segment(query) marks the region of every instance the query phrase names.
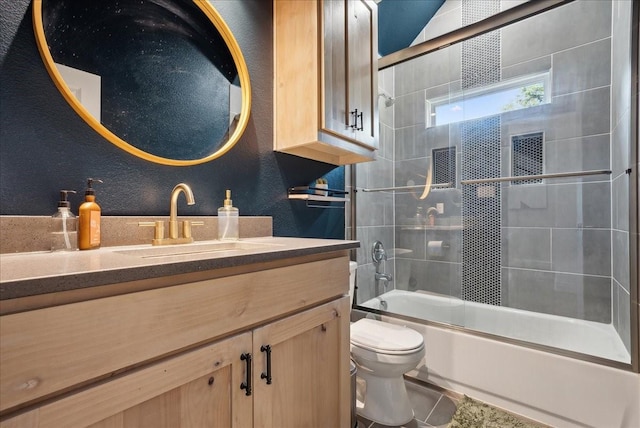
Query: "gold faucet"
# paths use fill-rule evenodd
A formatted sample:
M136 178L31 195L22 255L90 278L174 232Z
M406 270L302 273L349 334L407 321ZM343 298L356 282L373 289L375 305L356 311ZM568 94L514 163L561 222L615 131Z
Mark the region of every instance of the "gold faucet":
M192 221L184 220L182 223L182 237L179 236L179 223L177 217L177 202L180 192L184 193L188 205L196 204L191 188L185 183L179 183L172 190L170 202L169 235L168 239L164 237L164 221L146 222L140 222L139 226L155 226L154 238L151 245L185 244L194 242L191 232L191 227L196 226L203 225L203 221Z
M169 230L169 239L179 239L178 232L177 207L177 200L180 193L183 192L187 201L187 205L195 205L195 200L191 188L187 184L183 183L178 183L174 188L171 194L170 207ZM190 238L189 242L193 242L193 238Z

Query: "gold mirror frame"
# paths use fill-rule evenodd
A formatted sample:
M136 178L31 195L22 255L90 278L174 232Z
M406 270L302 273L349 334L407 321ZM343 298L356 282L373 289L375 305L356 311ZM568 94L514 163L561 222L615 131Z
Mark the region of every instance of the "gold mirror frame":
M231 149L239 140L247 126L251 107L251 92L249 74L242 52L230 29L208 0L192 0L195 4L207 17L218 31L225 42L231 54L238 72L241 87L242 105L238 124L226 143L212 154L200 159L186 160L178 160L157 156L140 149L123 140L108 129L87 110L72 93L56 66L47 44L42 17L42 0L33 0L33 24L38 48L46 68L54 83L65 99L81 118L103 137L120 148L131 154L154 163L173 166L187 166L201 164L215 159L223 155Z

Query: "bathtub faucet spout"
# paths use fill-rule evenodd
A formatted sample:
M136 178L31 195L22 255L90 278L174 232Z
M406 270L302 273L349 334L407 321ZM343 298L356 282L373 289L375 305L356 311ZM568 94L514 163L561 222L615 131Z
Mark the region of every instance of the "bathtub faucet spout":
M386 282L391 282L393 279L392 275L383 273L376 272L375 275L375 280L377 281L382 280Z

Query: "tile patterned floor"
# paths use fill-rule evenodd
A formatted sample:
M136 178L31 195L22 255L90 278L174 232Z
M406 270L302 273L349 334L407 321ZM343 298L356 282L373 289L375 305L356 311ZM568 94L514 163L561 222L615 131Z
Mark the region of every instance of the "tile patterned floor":
M458 399L445 395L440 392L423 385L407 380L406 383L408 395L414 410L414 419L407 424L401 427L390 427L370 421L360 416L357 417L358 423L358 428L443 428L447 426L456 410Z

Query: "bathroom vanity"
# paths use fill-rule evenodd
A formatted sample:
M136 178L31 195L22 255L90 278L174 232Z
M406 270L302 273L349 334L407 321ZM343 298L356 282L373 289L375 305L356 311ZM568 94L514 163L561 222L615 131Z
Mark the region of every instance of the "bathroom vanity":
M348 427L350 418L349 347L348 251L359 244L353 241L266 237L241 240L236 247L219 248L214 241L181 246L154 248L150 246L108 247L93 251L68 253L25 253L0 256L0 308L0 427L47 427L80 426L102 427L165 426L193 426L266 427L307 426Z

